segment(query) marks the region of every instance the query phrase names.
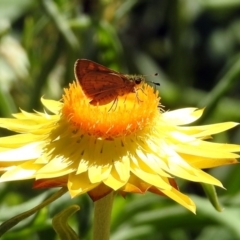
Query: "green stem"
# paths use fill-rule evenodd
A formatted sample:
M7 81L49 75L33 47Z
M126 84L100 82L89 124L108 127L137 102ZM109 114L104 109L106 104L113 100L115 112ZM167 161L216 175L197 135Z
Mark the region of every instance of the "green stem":
M113 201L114 197L114 193L112 192L106 196L95 202L94 210L94 214L93 233L93 240L109 240L110 234L111 213L112 209Z

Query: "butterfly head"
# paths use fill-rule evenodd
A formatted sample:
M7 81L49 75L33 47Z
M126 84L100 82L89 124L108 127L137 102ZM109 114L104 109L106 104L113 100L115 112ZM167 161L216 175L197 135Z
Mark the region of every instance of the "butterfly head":
M145 79L143 76L139 75L125 75L129 81L135 84L135 85L139 85L146 80Z

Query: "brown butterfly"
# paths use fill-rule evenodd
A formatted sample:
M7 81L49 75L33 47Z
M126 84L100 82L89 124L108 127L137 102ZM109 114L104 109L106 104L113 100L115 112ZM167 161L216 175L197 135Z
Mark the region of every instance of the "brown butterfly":
M113 101L117 101L118 97L130 93L136 93L137 87L144 79L142 76L126 75L119 73L97 63L86 59L78 59L75 64L74 69L76 78L79 82L85 95L90 99L90 104L95 105L104 105L109 103Z

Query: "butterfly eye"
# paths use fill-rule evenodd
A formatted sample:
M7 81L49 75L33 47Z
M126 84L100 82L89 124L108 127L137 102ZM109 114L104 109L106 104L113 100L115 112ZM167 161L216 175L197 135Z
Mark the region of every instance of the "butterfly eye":
M142 81L142 79L138 78L139 79L135 79L135 83L138 84L140 84Z

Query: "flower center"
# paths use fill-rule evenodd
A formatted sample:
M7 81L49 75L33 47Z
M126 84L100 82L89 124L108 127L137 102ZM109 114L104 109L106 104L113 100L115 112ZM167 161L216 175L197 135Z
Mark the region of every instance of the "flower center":
M136 93L130 93L123 96L119 96L116 100L105 105L99 106L93 106L88 102L92 101L85 96L80 86L76 81L70 85L68 89L64 89L63 102L64 102L62 111L63 115L71 124L73 130L83 132L81 133L104 139L110 139L127 136L143 129L148 126L152 125L156 116L159 112L158 106L159 102L158 93L155 93L153 88L146 84L142 84L136 91Z

